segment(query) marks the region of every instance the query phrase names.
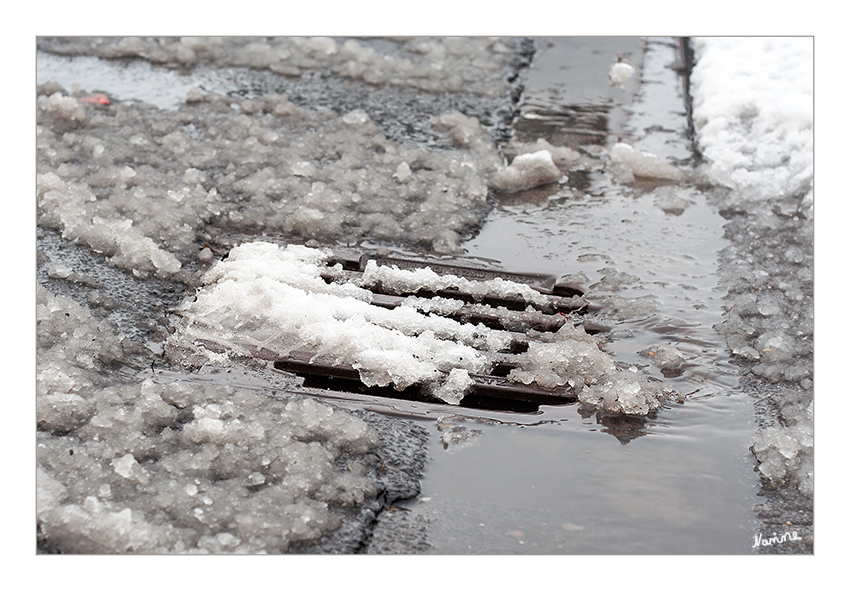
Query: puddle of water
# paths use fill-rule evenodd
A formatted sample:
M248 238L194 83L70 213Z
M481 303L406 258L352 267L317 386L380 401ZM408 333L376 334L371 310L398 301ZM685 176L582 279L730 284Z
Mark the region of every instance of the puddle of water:
M434 422L430 423L433 439L431 458L420 498L409 509L430 519L429 541L438 553L526 553L530 554L587 553L658 553L682 554L747 553L758 524L752 513L752 500L758 486L741 475L752 469L752 460L746 449L752 425L738 423L749 409L745 397L715 397L708 401L663 409L661 420L646 423L643 436L624 444L607 434L594 418L582 418L577 412L557 424L528 427L467 424L482 432L468 447L444 449Z
M553 144L574 147L580 142L622 132L627 113L622 106L631 102L639 88L639 76L631 76L626 82L623 90L608 85L608 68L618 57L639 70L643 57L643 39L635 37L557 37L553 38L536 38L535 43L538 52L524 79L523 103L520 116L514 125L517 140L533 141L542 136Z
M52 79L70 91L77 84L85 92L106 91L117 99L142 101L163 109L176 109L184 102L188 91L200 82L196 76L185 76L176 71L168 71L141 60L130 60L107 68L103 67L103 61L93 56L76 56L72 58L37 52L37 84L42 84Z
M653 418L633 421L583 414L577 406L543 409L535 426L463 424L481 432L467 447L445 448L433 422L432 458L422 486L422 499L409 508L431 520L429 539L436 553L749 553L758 523L753 512L758 485L749 448L754 428L751 401L736 392L737 372L729 363L724 342L711 326L721 321L723 291L718 289L717 254L724 246L723 219L698 190L645 184L624 187L612 184L603 171L591 171L581 185L573 181L547 194L535 193L526 201L514 195L493 211L479 235L464 246L470 255L500 260L508 268L560 274L584 272L588 279L588 300L602 304L610 294L631 298L656 296L658 312L625 320L601 313L614 330L605 348L620 362L651 365L641 351L655 344L673 344L687 360L679 377L667 378L650 366L654 376L669 380L680 393L691 395L684 404L665 407ZM676 60L675 45L668 40L653 40L644 57L643 90L624 125L630 144L682 162L690 157L684 103L677 75L666 66ZM597 284L614 270L637 277L613 292ZM688 202L671 207L663 192L672 191Z

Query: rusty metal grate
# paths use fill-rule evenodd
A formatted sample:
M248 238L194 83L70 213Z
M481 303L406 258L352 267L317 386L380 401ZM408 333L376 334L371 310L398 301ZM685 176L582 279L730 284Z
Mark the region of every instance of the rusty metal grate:
M504 271L483 266L448 263L436 258L335 252L328 263L329 268L339 264L350 280L362 279L369 261L373 260L380 266L394 266L403 270L413 270L427 267L439 275L452 275L476 282L488 281L499 278L528 286L545 297L532 304L519 297L475 296L454 288L431 291L420 289L402 292L384 289L380 282L368 288L373 294L372 305L388 308L399 307L409 297L426 298L438 297L461 301L462 305L443 315L462 323L478 324L507 332L511 337L510 347L493 355L493 366L487 375L470 374L474 384L460 403L464 407L523 412L536 412L540 405L560 405L576 402L576 395L571 387L545 388L535 384L527 385L510 381L506 376L517 366L511 359L517 354L527 351L529 342L543 333L556 331L564 325L569 315L585 313L587 306L581 286L560 280L555 275ZM391 387L368 387L362 383L357 369L308 352L293 351L288 355L274 360L274 368L303 376L305 386L338 391L345 391L399 399L439 402L415 385L399 392ZM594 332L594 327L586 327L588 332Z

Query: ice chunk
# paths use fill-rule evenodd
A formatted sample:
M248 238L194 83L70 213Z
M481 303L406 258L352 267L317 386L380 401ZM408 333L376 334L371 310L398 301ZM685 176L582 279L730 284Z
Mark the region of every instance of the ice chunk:
M452 111L438 116L431 117L431 125L437 129L447 131L458 144L469 149L483 159L485 166L496 166L500 164L501 160L493 144L488 138L478 119L467 116L457 111Z
M581 329L566 324L556 334L555 341L547 343L529 343L528 351L517 356L518 368L511 371L508 379L528 384L535 382L544 388L568 385L575 389L581 402L589 406L616 413L643 415L660 407L673 391L666 383L644 381L637 374L618 370L611 357L599 350L594 340Z
M566 338L554 343L529 343L528 351L517 356L517 369L512 370L508 377L512 380L528 384L533 381L543 387L552 388L569 384L574 387L598 383L616 370L612 358L600 351L595 343ZM566 331L561 335L569 335Z
M626 88L625 87L627 81L632 75L634 71L634 67L627 63L618 61L612 64L609 69L608 76L610 86L625 92Z
M783 299L779 296L770 292L765 292L759 295L757 307L759 313L764 316L773 316L780 313L782 310Z
M412 173L409 165L407 162L403 162L398 165L393 175L398 181L404 183L411 179Z
M128 453L119 458L113 459L111 463L115 472L124 478L130 480L136 480L142 484L147 484L150 479L147 471L142 468L131 453Z
M40 109L60 118L80 122L86 119L85 106L73 97L64 95L60 92L56 92L48 97L39 97L38 101L38 105Z
M652 194L654 197L654 204L667 214L676 215L681 215L688 208L694 204L694 201L688 198L690 191L681 187L671 186L663 186L654 190Z
M357 109L359 110L352 111L346 114L342 119L347 125L356 126L362 125L370 120L368 115L363 110Z
M334 55L338 50L336 43L332 38L326 37L314 37L306 40L302 46L312 52L326 56Z
M444 449L453 451L465 448L479 443L480 439L484 432L479 429L469 429L463 426L453 426L443 432L440 438Z
M664 369L677 369L685 360L673 345L663 344L659 345L654 345L642 353L648 356L653 364L658 367Z
M657 296L650 294L650 295L634 298L628 298L620 296L613 296L608 299L605 304L607 308L613 309L618 319L623 320L647 316L658 310L660 305Z
M211 249L206 245L198 254L198 258L201 262L208 263L213 260L213 253Z
M186 99L186 103L197 103L203 101L204 97L203 91L197 87L193 87L187 92Z
M444 316L448 316L459 311L464 306L464 302L460 300L444 298L437 296L430 298L407 297L401 305L411 307L426 314L432 312Z
M51 265L47 270L47 274L51 277L56 278L66 279L72 274L73 270L68 266L64 264L60 263L56 263Z
M39 429L61 434L72 431L85 424L94 414L94 405L77 394L69 393L58 393L38 397L36 406L37 420L37 425ZM42 373L38 378L43 379Z
M510 298L518 297L529 303L545 309L548 305L548 301L543 295L526 285L499 278L487 281L473 281L449 274L439 275L428 267L413 270L399 269L394 266L380 266L373 260L369 260L364 271L362 282L365 287L372 287L380 284L384 290L395 294L415 293L421 289L436 292L447 289L455 289L479 299L486 297Z
M43 468L39 466L36 471L36 511L39 518L45 513L53 509L67 497L67 487L53 477Z
M562 146L555 146L550 143L544 138L539 138L535 143L531 144L517 143L513 143L508 146L505 151L511 150L518 155L535 153L544 150L549 152L555 165L562 170L566 170L580 161L581 157L580 153L568 147Z
M497 170L492 179L492 186L497 190L505 192L514 192L556 181L564 175L553 162L551 153L547 150L540 151L528 154L521 154L515 157L508 167Z
M669 385L659 382L642 382L637 375L630 372L620 372L604 383L584 388L578 396L582 403L613 412L636 415L645 415L654 410L659 409L672 393L672 389Z
M812 497L813 490L813 401L797 417L789 420L790 425L767 427L756 432L751 449L759 462L759 470L763 476L775 485L788 481L805 495Z
M312 163L304 161L294 163L291 167L292 174L298 176L308 177L313 177L316 173L317 169Z
M454 405L458 405L466 393L474 383L467 370L456 368L450 371L448 376L444 382L438 384L431 389L430 393L436 397Z
M666 162L656 155L646 152L636 150L628 144L618 143L611 148L610 155L612 162L623 165L632 171L635 176L642 177L681 181L684 177L684 173L674 166Z

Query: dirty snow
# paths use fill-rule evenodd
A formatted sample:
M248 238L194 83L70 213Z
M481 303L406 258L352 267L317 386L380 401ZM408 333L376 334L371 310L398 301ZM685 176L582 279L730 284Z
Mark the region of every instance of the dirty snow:
M487 171L499 165L495 149L474 118L463 121L480 139L474 149L489 148L486 159L465 147L447 151L430 151L402 146L386 139L362 110L341 116L299 109L282 96L274 94L230 106L233 100L210 93L187 103L177 111L158 110L144 105L115 104L113 111L93 111L80 120L77 100L54 91L41 105L60 95L71 102L60 110L39 108L37 132L39 204L39 222L108 256L113 264L143 275L171 276L198 254L198 233L209 224L233 230L265 230L312 238L351 239L367 235L379 240L401 240L440 252L457 252L462 237L481 221L487 210ZM45 85L39 92L53 91L56 85Z
M126 384L108 383L102 369L123 357L127 343L108 326L70 299L54 295L39 285L37 289L38 364L36 402L38 422L37 445L37 515L39 532L64 553L156 553L285 552L295 544L316 541L340 525L332 505L361 503L376 495L375 483L367 474L370 458L366 453L380 445L376 432L357 417L310 399L275 400L254 391L210 384L138 382Z
M731 188L728 209L740 212L727 226L727 234L736 243L725 272L730 283L725 322L718 326L733 354L753 364L751 372L775 386L768 390L772 407L779 410L776 422L757 431L752 449L758 459L760 473L775 486L786 483L810 497L813 492L813 438L812 365L814 321L812 300L813 294L813 37L694 38L696 63L691 78L695 127L699 145L706 160L705 173L716 183Z

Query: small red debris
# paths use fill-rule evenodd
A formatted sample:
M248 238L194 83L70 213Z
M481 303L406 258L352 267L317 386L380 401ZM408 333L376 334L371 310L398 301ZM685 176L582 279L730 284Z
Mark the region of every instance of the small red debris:
M93 93L93 94L86 96L80 98L79 100L85 103L97 105L109 105L110 103L109 99L107 95L102 93Z

